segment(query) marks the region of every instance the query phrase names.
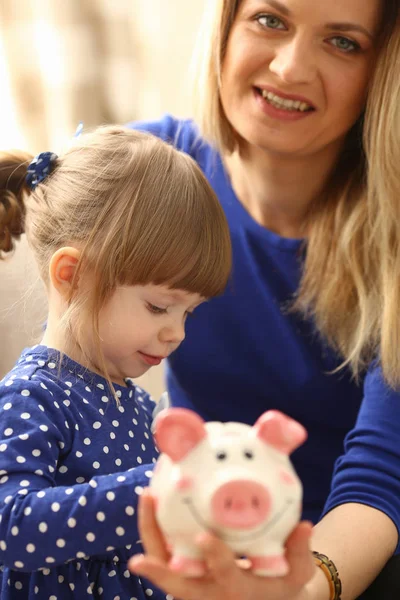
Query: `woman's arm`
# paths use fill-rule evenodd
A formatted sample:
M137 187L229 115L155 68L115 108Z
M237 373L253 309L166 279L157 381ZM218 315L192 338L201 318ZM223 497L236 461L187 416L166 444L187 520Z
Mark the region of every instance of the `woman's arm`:
M380 366L371 366L364 382L364 397L354 429L346 437L343 455L336 462L331 491L326 503L324 516L314 529L311 548L327 555L335 564L343 583L342 600L355 599L376 577L396 549L399 542L398 533L400 526L400 393L388 387L383 378ZM312 591L318 584L313 581L309 586Z
M356 503L341 505L329 512L313 530L311 544L309 539L310 529L308 524L302 523L287 541L287 556L290 567L290 575L280 578L264 578L255 576L239 567L230 549L214 536L205 535L199 543L204 552L209 571L205 577L194 580L186 578L168 568L169 553L155 519L153 502L150 494L144 494L139 504L139 524L143 544L147 555L133 558L128 566L133 572L151 579L158 586L182 600L265 600L330 600L330 591L328 581L324 573L314 566L309 547L325 554L333 560L339 572L343 587L342 600L355 600L375 578L392 554L397 544L397 529L391 520L383 513L373 508Z
M354 600L364 591L380 572L395 550L398 540L397 528L387 515L380 511L365 505L354 503L349 503L338 506L331 511L314 527L311 543L311 548L327 555L336 564L342 583L342 600ZM329 593L326 577L319 568L315 576L306 587L307 593L305 598L312 600L329 600Z

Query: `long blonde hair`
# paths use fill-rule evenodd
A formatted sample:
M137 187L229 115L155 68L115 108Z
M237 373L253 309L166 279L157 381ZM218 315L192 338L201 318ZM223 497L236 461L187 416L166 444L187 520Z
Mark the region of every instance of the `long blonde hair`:
M193 159L152 135L120 127L108 126L81 136L71 149L58 159L52 173L31 192L26 185L27 168L33 156L19 152L0 154L0 255L12 250L14 241L24 230L38 264L42 279L47 285L50 259L57 249L66 246L76 246L80 251L80 259L74 278L76 282L88 272L95 283L86 295L73 285L68 309L63 319L64 329L73 328L73 335L78 340L83 319L91 318L96 336L100 363L104 366L100 347L99 326L99 312L118 285L164 284L209 298L221 294L227 283L231 266L231 250L229 229L221 206L205 177Z
M385 378L392 387L400 385L400 173L400 11L397 0L383 0L382 28L378 41L378 52L365 111L349 133L341 156L323 194L312 206L309 216L307 250L301 283L292 308L314 321L318 332L343 356L343 365L349 364L356 378L376 358L380 359ZM196 111L201 133L224 155L234 151L237 143L234 130L225 116L220 98L221 68L231 27L242 0L212 0L205 16L196 58Z

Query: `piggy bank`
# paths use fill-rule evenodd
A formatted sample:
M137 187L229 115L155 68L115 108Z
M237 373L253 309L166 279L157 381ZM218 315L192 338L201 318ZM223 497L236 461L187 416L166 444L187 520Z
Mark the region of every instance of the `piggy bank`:
M245 556L250 562L253 573L262 576L284 576L289 570L284 554L284 542L300 519L302 499L302 487L288 456L307 438L306 431L300 424L274 409L264 413L253 426L235 422L205 422L195 412L181 408L170 408L162 411L157 417L154 433L161 454L157 462L150 485L152 495L155 499L157 521L171 549L171 568L188 576L200 576L206 571L200 550L195 543L196 535L209 530L226 542L238 556Z

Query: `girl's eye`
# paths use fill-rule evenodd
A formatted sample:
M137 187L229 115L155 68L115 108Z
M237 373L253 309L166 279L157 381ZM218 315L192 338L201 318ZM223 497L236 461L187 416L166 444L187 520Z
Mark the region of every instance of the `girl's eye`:
M150 312L154 314L165 314L167 311L167 309L159 307L150 303L147 303L147 307Z
M271 14L264 14L256 17L256 19L261 26L273 29L281 29L279 30L286 29L286 28L282 20L275 16Z
M355 42L345 37L341 36L337 36L333 38L332 37L331 41L334 46L338 49L346 53L356 52L360 50L360 46Z

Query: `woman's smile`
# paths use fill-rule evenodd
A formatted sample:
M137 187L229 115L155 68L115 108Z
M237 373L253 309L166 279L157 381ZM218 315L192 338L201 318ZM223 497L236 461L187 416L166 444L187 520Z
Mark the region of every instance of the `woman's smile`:
M365 105L368 82L374 65L375 51L374 37L379 25L380 7L377 1L366 3L362 0L338 0L334 3L317 3L313 0L283 0L279 2L264 0L242 0L231 29L222 63L220 96L223 108L229 122L244 144L260 148L268 152L292 155L314 155L330 146L340 144L359 117Z
M308 117L316 110L311 105L301 100L284 99L284 97L266 89L255 88L254 93L255 98L262 111L268 116L274 119L285 121L297 121Z

